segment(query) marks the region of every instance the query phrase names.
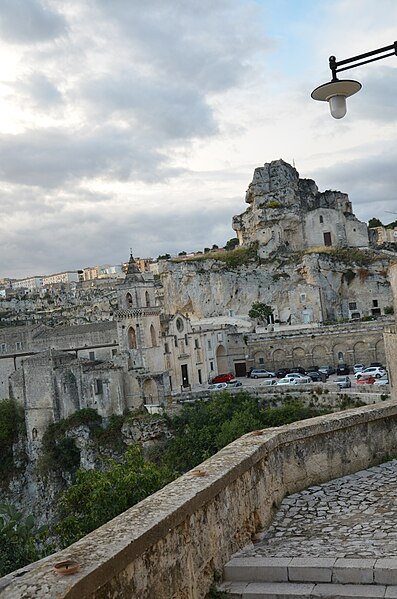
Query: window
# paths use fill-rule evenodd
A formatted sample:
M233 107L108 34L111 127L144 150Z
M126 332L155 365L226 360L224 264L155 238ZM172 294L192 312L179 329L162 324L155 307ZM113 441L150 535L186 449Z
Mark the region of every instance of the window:
M150 298L148 290L147 292L146 290L145 295L146 307L150 307Z
M202 384L202 378L201 371L202 370L198 369L198 378L199 384Z
M0 346L0 351L4 353L5 351L6 353L6 344L4 343L3 342Z
M95 360L95 353L94 351L90 351L89 354L89 359L93 361Z
M208 350L211 350L212 346L211 345L211 341L209 338L207 341Z
M178 340L176 334L174 337L174 341L175 347L178 347Z
M261 357L259 359L259 364L264 364L264 359L265 358Z
M132 307L133 303L132 296L130 293L127 293L126 298L127 307Z
M217 338L218 342L222 342L223 340L223 334L221 333L217 333Z
M319 221L321 225L324 221L323 216L320 215L319 220Z
M165 349L165 353L167 354L170 353L169 348L169 344L166 342L164 345Z
M300 299L303 303L306 299L306 295L305 293L301 293L300 295Z
M18 341L17 343L16 341L16 351L18 351L22 350L22 342Z
M112 349L112 356L115 356L117 353L117 349Z
M349 302L349 310L356 310L357 308L356 302Z
M130 327L128 331L128 345L129 349L136 349L137 347L136 333L134 328L132 327Z
M181 318L177 318L176 323L176 327L178 331L178 332L182 332L184 329L184 324Z
M200 348L199 344L199 340L197 338L194 340L195 344L195 349L199 349Z
M94 392L96 395L101 394L102 394L103 390L103 384L101 379L95 379L94 382Z
M155 330L153 325L150 326L150 331L151 341L152 347L156 347L157 346L157 342Z
M377 308L378 306L378 300L373 300L372 303L374 308Z
M188 336L189 335L185 334L185 345L188 346Z
M214 370L214 364L212 360L210 363L210 369L213 370Z

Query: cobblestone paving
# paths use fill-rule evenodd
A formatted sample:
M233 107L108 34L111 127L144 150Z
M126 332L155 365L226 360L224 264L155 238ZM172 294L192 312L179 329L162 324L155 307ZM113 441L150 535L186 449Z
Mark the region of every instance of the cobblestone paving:
M358 473L334 480L320 486L315 486L285 498L271 526L266 532L262 541L238 556L251 557L259 556L274 557L343 557L350 558L397 557L397 459Z

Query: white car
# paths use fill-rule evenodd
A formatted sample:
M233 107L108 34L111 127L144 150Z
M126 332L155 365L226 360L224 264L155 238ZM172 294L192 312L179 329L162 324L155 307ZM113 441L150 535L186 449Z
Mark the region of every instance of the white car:
M386 374L381 377L375 380L375 385L385 385L389 384L389 382L388 375Z
M363 364L361 364L357 363L359 364L354 364L353 369L354 374L361 372L365 369L365 365Z
M386 374L386 373L385 369L378 367L369 367L367 368L366 368L360 372L358 372L354 375L357 380L363 375L366 374L372 375L376 379L380 378Z
M208 389L210 391L220 391L225 390L228 388L228 384L226 383L216 383L208 385Z
M288 373L285 378L294 379L295 379L297 383L301 383L303 384L312 382L312 379L308 376L303 375L299 373Z
M297 379L293 378L289 378L285 377L277 381L276 385L278 386L281 385L294 385L298 384L298 383Z

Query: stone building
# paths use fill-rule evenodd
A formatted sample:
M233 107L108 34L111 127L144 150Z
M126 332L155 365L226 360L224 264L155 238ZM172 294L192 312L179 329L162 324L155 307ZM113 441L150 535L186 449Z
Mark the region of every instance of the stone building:
M258 241L260 256L266 257L279 248L287 248L293 251L319 246L348 247L368 247L368 232L366 224L357 220L352 211L352 206L347 194L335 191L319 192L314 180L300 178L296 169L282 160L277 160L256 169L246 194L246 202L250 205L245 212L233 218L233 227L236 232L240 245L247 245Z

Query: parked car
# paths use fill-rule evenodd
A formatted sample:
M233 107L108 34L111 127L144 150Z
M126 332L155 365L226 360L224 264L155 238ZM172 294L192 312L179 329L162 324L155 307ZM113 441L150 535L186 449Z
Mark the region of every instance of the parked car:
M279 378L284 378L291 370L288 368L281 368L276 371L276 377Z
M218 383L211 384L208 386L208 390L212 392L213 391L220 391L225 390L228 388L228 384L225 382L222 382Z
M295 372L291 373L288 373L285 378L289 378L294 379L298 382L296 383L301 383L303 384L312 382L311 378L309 376L305 376L299 373Z
M232 379L228 381L227 382L226 384L228 388L231 388L242 387L242 382L236 379Z
M298 383L297 379L293 378L282 378L278 380L276 384L277 386L282 385L294 385L298 384Z
M293 370L294 373L298 373L304 375L308 374L307 373L306 369L302 368L304 367L296 366L298 367L294 367Z
M373 384L375 383L375 379L373 375L369 374L362 374L357 380L357 384Z
M260 384L260 386L269 386L277 384L277 382L276 378L270 378L268 379L264 379Z
M276 373L265 369L256 369L256 368L252 370L250 377L255 379L258 378L271 378L276 377Z
M235 378L235 375L231 373L225 373L221 374L216 375L218 376L213 377L211 383L227 383L227 381L236 379Z
M307 374L307 376L309 376L313 382L321 382L321 374L317 371L308 371Z
M333 374L335 374L336 371L334 367L330 365L319 366L318 372L323 373L328 377Z
M350 376L344 375L346 376L341 376L336 379L336 383L340 389L345 388L350 388L351 386L351 379L348 377Z
M381 377L375 380L375 385L385 385L389 384L389 382L388 375L386 374Z
M363 364L357 363L358 364L354 364L353 369L354 374L364 371L363 370L367 367Z
M364 375L371 375L375 378L379 378L384 375L386 374L386 373L385 369L378 367L368 367L361 371L356 373L355 376L357 380L361 378Z
M336 374L339 375L348 375L350 372L350 366L344 363L339 363L336 370Z

